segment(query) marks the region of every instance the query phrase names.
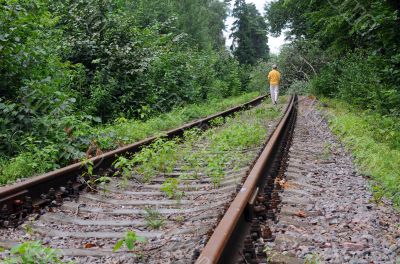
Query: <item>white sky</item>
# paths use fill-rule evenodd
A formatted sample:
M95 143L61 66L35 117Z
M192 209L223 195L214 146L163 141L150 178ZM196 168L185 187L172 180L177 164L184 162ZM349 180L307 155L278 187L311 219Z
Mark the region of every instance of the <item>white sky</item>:
M268 36L269 39L268 44L272 53L278 54L280 50L281 45L285 43L284 37L283 35L279 36L281 37L275 38L271 36ZM228 17L225 24L226 24L226 29L225 36L227 40L227 45L229 48L233 40L229 39L229 35L231 34L230 30L232 26L233 21L234 21L232 17ZM246 0L247 3L254 3L261 14L264 14L264 6L266 2L271 2L274 0ZM233 3L232 1L232 5L233 7Z

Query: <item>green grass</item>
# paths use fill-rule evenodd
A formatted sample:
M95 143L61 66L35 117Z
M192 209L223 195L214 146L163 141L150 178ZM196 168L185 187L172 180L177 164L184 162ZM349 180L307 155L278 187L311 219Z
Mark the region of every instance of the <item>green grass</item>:
M207 131L201 136L210 143L205 149L195 152L188 152L184 159L195 162L190 162L190 167L195 168L204 168L207 174L213 181L215 187L219 186L225 175L225 171L229 168L233 169L237 169L245 164L252 158L240 151L241 150L260 146L267 137L267 129L265 122L279 117L281 113L274 108L269 107L265 103L258 108L253 109L249 111L238 113L234 118L227 118L226 123L223 129L216 128Z
M249 93L238 97L234 97L221 100L212 100L203 104L194 104L183 107L150 119L146 121L121 119L117 119L114 123L99 127L90 131L90 135L95 135L96 140L102 149L111 149L118 146L134 142L144 138L179 126L189 121L201 118L225 110L229 108L249 101L255 98L259 94L255 93Z
M241 150L260 146L267 137L267 121L277 118L281 115L280 111L263 102L258 108L254 108L248 111L242 111L236 114L232 117L225 118L226 122L223 127L214 127L204 132L196 128L185 132L183 141L175 139L167 140L163 139L159 139L154 143L131 156L134 166L132 169L136 178L145 182L151 181L154 177L172 172L176 166L180 166L185 171L190 172L187 174L183 173L179 178L166 178L160 190L170 199L175 199L180 200L184 194L181 184L181 180L192 178L197 178L200 171L206 173L212 180L215 187L219 186L225 175L227 169L236 169L242 166L252 158ZM127 164L131 164L131 162L123 162ZM221 125L222 121L217 123Z
M80 129L74 132L74 138L92 139L82 145L87 147L94 144L103 151L112 150L124 145L138 141L150 136L161 134L167 130L177 127L192 120L204 117L254 99L259 94L254 92L239 96L223 99L218 99L211 100L202 104L193 104L178 108L170 112L161 114L145 121L140 120L120 118L109 124L94 126L85 125L80 127ZM63 149L69 148L69 142L65 142L64 146L51 145L40 149L35 147L19 154L18 156L10 158L0 156L0 185L15 182L17 179L30 177L39 174L47 172L65 165L58 163L64 152ZM82 149L81 157L84 158L86 149ZM70 160L70 164L77 161Z
M353 108L349 105L336 100L322 99L328 106L328 118L330 126L334 132L339 137L349 150L353 153L358 170L363 174L372 177L372 186L375 198L379 201L384 196L392 200L397 208L400 204L400 123L398 118L381 116L367 111L364 112Z

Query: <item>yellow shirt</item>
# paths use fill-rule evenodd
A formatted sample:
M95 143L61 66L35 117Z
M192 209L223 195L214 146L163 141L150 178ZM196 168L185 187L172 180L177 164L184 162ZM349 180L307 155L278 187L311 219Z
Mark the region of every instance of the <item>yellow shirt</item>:
M279 85L280 83L281 75L277 70L273 70L269 72L268 77L270 84L271 85Z

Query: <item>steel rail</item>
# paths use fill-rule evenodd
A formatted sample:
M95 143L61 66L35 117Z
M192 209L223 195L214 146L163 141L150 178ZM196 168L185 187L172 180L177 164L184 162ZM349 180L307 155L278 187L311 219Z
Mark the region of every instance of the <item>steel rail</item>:
M82 163L76 163L66 167L38 176L36 176L18 183L8 186L0 187L0 218L6 214L13 214L18 212L18 208L23 207L27 197L34 202L41 199L41 195L49 193L50 189L58 190L61 186L65 186L68 182L73 181L84 172L84 167ZM172 130L167 131L163 136L171 138L183 135L184 131L197 127L203 128L208 126L210 121L218 117L226 117L235 113L255 106L262 102L266 95L255 98L248 102L213 115L194 121ZM117 149L89 159L94 164L95 172L98 172L98 170L110 167L113 161L120 155L125 155L137 152L143 147L152 143L160 137L154 136L140 141Z
M253 167L237 195L227 210L225 214L217 226L195 264L232 263L237 250L240 248L241 240L244 236L245 230L241 225L251 222L248 215L252 215L252 201L257 194L258 190L262 188L264 183L269 175L269 171L272 166L273 161L282 140L289 127L290 120L295 120L297 109L297 96L293 95L284 115L268 141L260 156Z

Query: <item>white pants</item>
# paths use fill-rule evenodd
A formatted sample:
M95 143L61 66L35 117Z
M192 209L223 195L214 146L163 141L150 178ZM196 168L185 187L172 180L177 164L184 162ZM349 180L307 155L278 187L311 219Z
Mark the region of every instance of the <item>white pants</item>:
M279 85L270 85L270 90L271 98L273 103L276 102L277 102L279 93Z

